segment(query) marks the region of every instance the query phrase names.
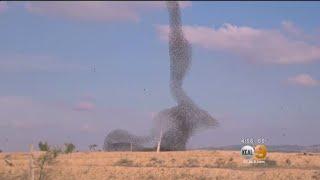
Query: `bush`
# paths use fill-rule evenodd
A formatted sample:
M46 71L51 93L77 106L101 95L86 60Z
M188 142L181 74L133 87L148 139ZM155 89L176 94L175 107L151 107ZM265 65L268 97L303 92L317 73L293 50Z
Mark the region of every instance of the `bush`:
M91 151L95 151L98 146L99 145L94 144L90 144L92 145L89 145L89 150Z
M286 159L286 161L285 161L287 166L290 166L291 164L291 160L290 159Z
M75 149L76 148L74 144L70 143L65 143L65 151L63 152L68 153L72 153Z
M54 158L58 156L58 154L62 153L61 147L60 149L58 146L55 146L50 149L52 150L50 150Z
M192 159L187 159L186 163L185 161L183 165L186 167L198 167L199 165L199 163L197 159L191 158Z
M123 159L121 159L114 163L115 166L133 166L133 161L125 158Z
M48 143L46 142L43 143L41 140L38 145L40 151L49 151L50 149Z
M219 159L216 159L215 163L218 168L224 167L226 162L225 161L225 160L221 158L217 158ZM229 159L229 161L230 161L230 160Z
M150 158L150 163L147 164L147 166L151 167L155 166L159 166L163 164L165 162L163 160L159 159L155 158L157 157L154 157Z
M55 160L58 155L58 151L52 151L51 150L47 151L45 152L47 153L40 155L36 161L36 166L39 170L39 178L37 179L42 180L47 179L47 177L49 173L49 169L47 169L48 166L53 164L57 162Z

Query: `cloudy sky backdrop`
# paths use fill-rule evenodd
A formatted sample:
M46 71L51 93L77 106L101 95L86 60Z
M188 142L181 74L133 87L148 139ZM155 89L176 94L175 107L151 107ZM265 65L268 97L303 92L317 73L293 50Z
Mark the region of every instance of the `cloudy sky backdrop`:
M176 105L169 94L169 63L167 39L168 29L168 16L164 2L4 2L0 1L0 149L7 151L26 151L30 142L36 145L39 140L46 140L51 144L61 144L65 142L73 142L81 150L87 150L89 144L97 144L101 147L106 134L116 128L123 128L140 135L147 135L152 125L152 117L165 108ZM308 145L320 143L320 108L320 2L182 2L181 6L185 34L193 46L193 64L184 85L185 89L197 104L219 120L220 124L218 128L199 133L190 140L189 147L213 146L235 144L239 144L241 137L265 137L269 144L291 144Z

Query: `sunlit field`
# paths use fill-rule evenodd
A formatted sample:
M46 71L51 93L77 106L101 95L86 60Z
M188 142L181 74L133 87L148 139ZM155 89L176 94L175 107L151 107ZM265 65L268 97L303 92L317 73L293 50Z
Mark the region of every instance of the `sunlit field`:
M180 152L162 152L158 153L154 152L79 152L67 154L59 154L56 158L43 160L45 152L34 152L34 169L34 179L39 179L41 173L41 179L108 179L320 179L320 153L278 153L274 152L267 154L266 164L247 164L243 162L243 159L238 151L182 151ZM30 179L31 174L30 153L0 153L0 179Z

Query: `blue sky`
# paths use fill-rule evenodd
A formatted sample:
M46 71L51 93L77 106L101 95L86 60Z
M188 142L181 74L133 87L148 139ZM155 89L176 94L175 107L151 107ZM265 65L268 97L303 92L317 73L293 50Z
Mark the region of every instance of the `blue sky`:
M71 140L81 149L86 149L89 144L97 144L101 147L105 134L116 128L123 128L140 135L147 134L152 126L152 117L158 112L175 104L169 93L169 61L167 41L168 17L164 2L0 2L0 115L0 149L16 151L26 150L31 142L35 144L40 140L46 140L52 144L61 144ZM319 104L320 70L320 41L319 2L182 2L181 7L185 34L193 47L193 65L185 81L184 88L195 102L219 121L220 126L214 129L202 132L191 138L188 147L239 144L241 137L265 137L269 144L296 144L307 145L320 143L318 139L320 122Z

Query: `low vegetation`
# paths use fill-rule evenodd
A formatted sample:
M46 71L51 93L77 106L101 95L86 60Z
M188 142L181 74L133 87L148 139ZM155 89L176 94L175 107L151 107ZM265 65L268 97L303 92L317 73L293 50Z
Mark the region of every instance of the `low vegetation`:
M49 146L47 142L42 142L41 140L38 144L38 147L40 151L49 151L50 147L49 149Z
M157 158L158 157L152 157L151 159L150 157L149 163L146 165L149 167L158 167L163 165L165 161L162 160Z
M99 146L95 144L92 144L88 146L90 151L96 151L96 148Z
M71 153L75 151L75 147L76 148L74 144L70 143L65 143L64 146L65 144L65 148L64 152L68 154L69 153Z
M319 179L320 175L320 154L315 154L308 156L292 153L272 153L268 154L265 164L257 164L255 165L244 163L243 159L238 152L226 151L196 151L174 152L162 152L158 153L154 152L75 152L71 156L65 153L65 146L49 146L49 151L34 152L35 180L75 179L139 179L249 179ZM31 179L28 172L29 166L29 155L26 153L2 153L0 156L0 179L20 179Z
M57 162L56 159L59 153L58 151L52 150L48 150L43 154L39 156L36 160L35 165L38 170L38 174L39 174L38 178L39 180L43 180L47 179L50 172L49 166L51 166Z
M114 166L133 166L133 161L126 158L123 158L114 163Z
M199 165L199 161L198 160L194 158L190 158L189 160L188 158L186 162L184 162L183 167L198 167Z

